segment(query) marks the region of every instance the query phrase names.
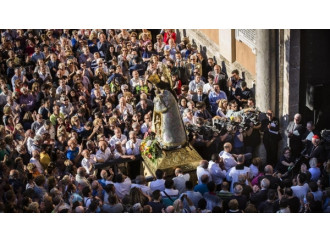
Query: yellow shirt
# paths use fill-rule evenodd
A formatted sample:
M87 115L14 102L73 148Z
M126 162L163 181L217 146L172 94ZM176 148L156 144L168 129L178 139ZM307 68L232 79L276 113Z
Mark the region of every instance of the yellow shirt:
M44 152L41 152L40 155L40 164L42 165L43 169L46 169L51 161L50 156L49 157L48 153Z

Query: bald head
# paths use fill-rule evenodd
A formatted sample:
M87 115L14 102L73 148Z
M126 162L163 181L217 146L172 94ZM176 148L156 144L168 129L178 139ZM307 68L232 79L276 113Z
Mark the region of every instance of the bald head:
M298 124L299 122L300 124L301 118L302 120L301 114L297 113L298 114L295 114L294 118L294 122Z
M209 168L208 167L208 161L207 160L204 160L200 161L200 166L205 169Z
M265 173L266 174L271 174L272 176L273 172L273 167L271 165L267 165L267 167L266 165L264 169Z
M168 206L165 211L167 212L165 213L174 213L174 207L172 206Z
M75 213L84 213L84 207L82 206L77 206L75 209Z

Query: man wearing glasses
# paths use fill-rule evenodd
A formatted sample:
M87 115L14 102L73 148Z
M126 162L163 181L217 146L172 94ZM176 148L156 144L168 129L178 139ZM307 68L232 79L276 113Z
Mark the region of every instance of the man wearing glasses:
M194 70L197 70L199 74L202 73L202 66L198 63L197 62L197 57L195 55L191 55L193 56L190 56L190 63L187 63L186 66L186 75L190 81L191 80L194 78Z
M147 46L146 50L143 53L142 58L144 63L148 64L151 59L152 55L153 55L157 54L153 51L152 43L148 43Z
M188 93L189 89L188 85L182 85L181 88L181 93L178 98L179 98L179 99L184 97L185 98L189 101L192 100L192 96L193 95L189 94L189 91Z
M162 60L162 64L166 64L166 61L171 60L170 53L168 50L165 50L164 53L164 58Z

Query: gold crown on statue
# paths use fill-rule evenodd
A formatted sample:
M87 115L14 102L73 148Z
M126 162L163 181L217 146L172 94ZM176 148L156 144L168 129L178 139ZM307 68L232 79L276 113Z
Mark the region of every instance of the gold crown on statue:
M158 74L153 74L149 76L148 81L149 81L154 84L158 84L160 82L160 78L159 78Z

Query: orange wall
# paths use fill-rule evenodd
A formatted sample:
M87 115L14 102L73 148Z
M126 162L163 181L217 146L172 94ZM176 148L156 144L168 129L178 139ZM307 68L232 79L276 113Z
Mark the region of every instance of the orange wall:
M256 75L255 65L256 61L256 56L252 51L250 47L249 47L245 44L241 42L236 40L236 61L246 68L252 75Z
M233 51L233 61L237 62L253 75L256 75L255 64L256 60L256 56L252 51L250 47L243 43L234 39L233 39L234 42L232 43ZM203 33L211 40L219 46L220 46L219 39L219 30L217 29L201 29L199 30ZM233 34L233 36L235 39L235 34ZM236 44L236 48L235 50L235 46Z
M212 41L218 45L219 45L219 30L217 29L200 29L200 31L210 38Z

